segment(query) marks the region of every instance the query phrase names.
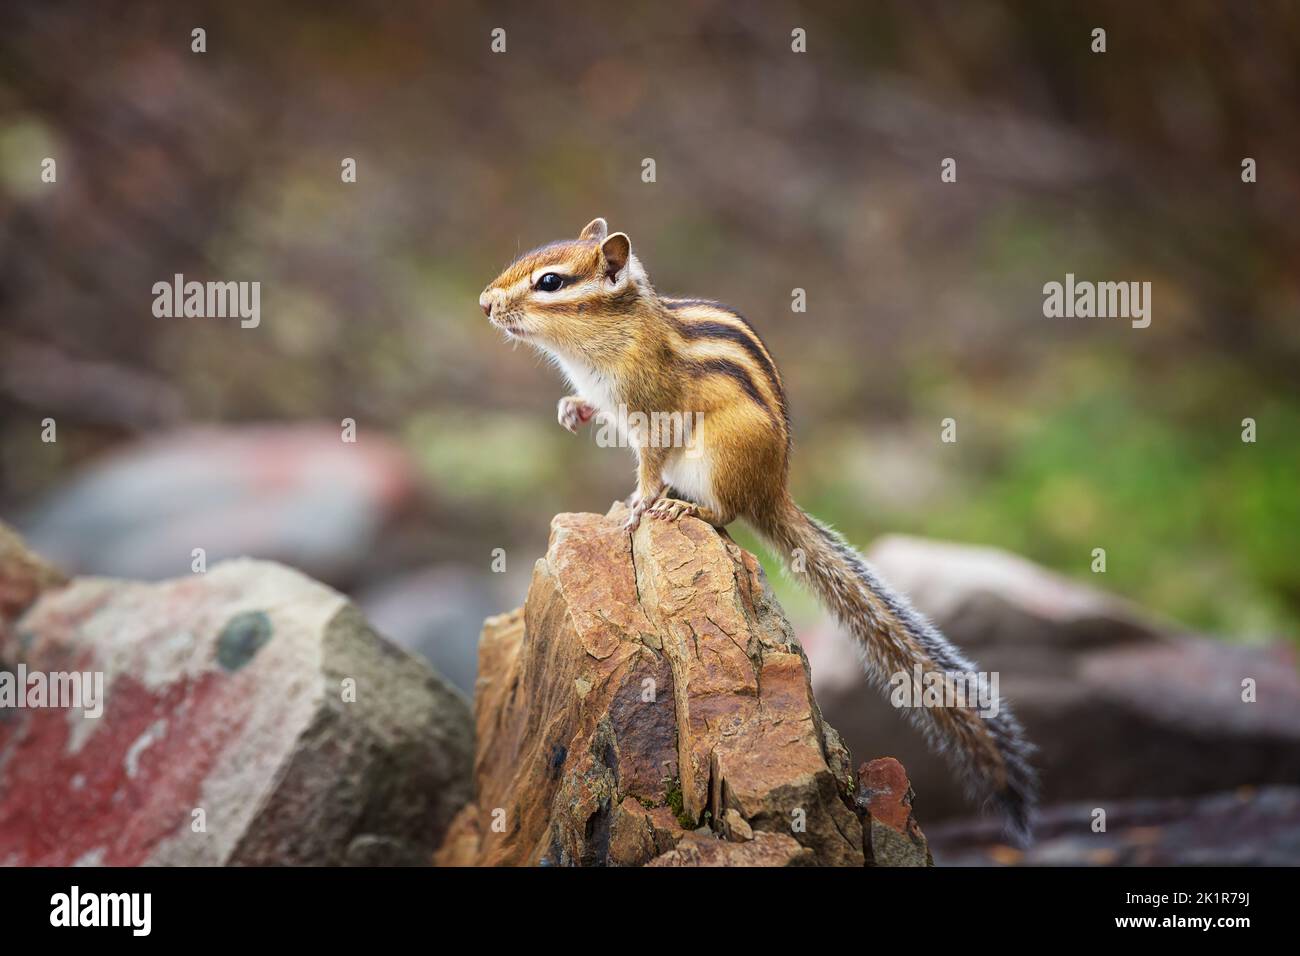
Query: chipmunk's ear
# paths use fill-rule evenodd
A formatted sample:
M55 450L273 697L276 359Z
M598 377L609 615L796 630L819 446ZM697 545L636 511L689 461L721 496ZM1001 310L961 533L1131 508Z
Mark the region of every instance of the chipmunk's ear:
M605 276L611 279L616 279L625 268L630 256L630 240L626 234L620 232L612 235L605 239L601 246Z
M579 235L579 240L590 240L599 243L604 241L608 234L608 226L606 220L598 217L594 219L583 228Z

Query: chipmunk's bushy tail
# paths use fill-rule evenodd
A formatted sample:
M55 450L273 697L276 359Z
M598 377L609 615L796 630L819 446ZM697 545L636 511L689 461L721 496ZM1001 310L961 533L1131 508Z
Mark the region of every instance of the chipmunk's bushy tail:
M870 679L883 690L894 675L906 675L914 705L921 700L921 688L914 679L916 664L925 675L942 675L945 688L954 676L966 683L977 669L900 595L888 588L867 563L839 534L805 513L787 496L771 514L756 522L759 529L796 569L801 567L822 599L858 641ZM1008 834L1021 843L1028 843L1037 793L1037 779L1028 759L1034 750L1005 701L999 701L995 716L982 716L975 701L967 701L975 706L911 706L905 709L913 723L921 729L933 749L944 755L959 776L970 798L992 805L1002 813ZM791 561L792 556L802 556L802 562Z

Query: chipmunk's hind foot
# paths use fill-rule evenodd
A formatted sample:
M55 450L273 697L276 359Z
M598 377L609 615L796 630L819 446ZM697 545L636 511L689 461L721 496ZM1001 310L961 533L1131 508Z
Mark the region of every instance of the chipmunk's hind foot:
M710 509L697 503L669 497L663 497L653 504L646 513L651 517L660 520L675 521L684 516L695 517L717 527L723 527L725 522L721 521L720 516Z

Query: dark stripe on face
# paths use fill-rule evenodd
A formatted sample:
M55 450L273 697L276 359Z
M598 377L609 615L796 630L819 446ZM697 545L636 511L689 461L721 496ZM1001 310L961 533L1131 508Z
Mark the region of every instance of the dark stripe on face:
M634 287L629 286L612 295L601 291L595 291L577 300L554 302L548 301L544 298L534 298L529 301L528 308L540 312L570 315L581 315L593 312L631 312L637 305L639 291Z
M567 302L547 302L543 300L533 300L528 303L527 308L532 311L543 313L569 315L581 315L594 308L597 302L593 297Z
M531 273L540 268L558 272L564 275L578 277L592 274L599 259L599 248L594 242L574 240L558 240L519 255L504 269L498 278L498 284L506 289L521 281L530 278Z

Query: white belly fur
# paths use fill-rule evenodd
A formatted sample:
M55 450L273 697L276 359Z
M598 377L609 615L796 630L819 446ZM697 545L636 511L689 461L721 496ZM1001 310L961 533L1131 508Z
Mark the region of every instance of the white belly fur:
M619 404L612 381L594 371L584 363L556 353L554 357L576 393L596 410L596 424L607 423L614 429L617 445L627 446L629 442L626 415L619 415Z
M616 417L618 409L612 382L595 372L584 364L556 354L556 360L577 394L585 401L594 407L598 413L608 417Z
M719 510L713 495L710 462L707 452L696 458L687 458L682 450L675 450L664 466L663 475L665 481L688 499L709 507L715 510Z
M687 458L684 449L673 449L664 467L662 476L667 483L689 499L717 510L717 505L712 492L710 464L706 450L697 449L697 454ZM556 354L555 358L577 394L596 409L598 415L616 422L620 445L627 442L612 383L581 362Z

